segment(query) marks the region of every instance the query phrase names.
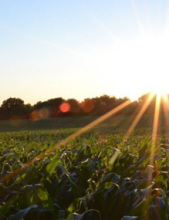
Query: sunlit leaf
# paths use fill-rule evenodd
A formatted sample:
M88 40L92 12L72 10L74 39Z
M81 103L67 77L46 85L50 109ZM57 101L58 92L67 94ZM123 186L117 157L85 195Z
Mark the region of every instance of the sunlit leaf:
M54 171L57 165L60 160L60 154L57 152L55 156L53 157L51 162L47 165L46 170L49 176L50 175L54 172Z

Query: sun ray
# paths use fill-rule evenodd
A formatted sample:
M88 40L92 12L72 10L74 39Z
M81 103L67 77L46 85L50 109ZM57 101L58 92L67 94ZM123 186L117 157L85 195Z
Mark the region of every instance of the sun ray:
M67 143L73 139L79 136L87 131L105 120L111 116L112 116L129 105L131 102L132 101L128 100L125 102L113 109L108 112L94 121L85 126L73 134L69 136L57 144L53 147L49 149L37 156L33 159L27 162L26 165L29 165L33 163L37 160L41 159L46 155L54 151ZM25 166L22 166L16 169L11 173L0 179L0 182L5 182L9 180L11 178L18 174L25 169Z
M162 135L164 135L165 139L165 143L167 140L167 136L169 135L167 135L169 127L169 115L168 117L169 109L169 101L168 97L169 98L167 93L162 97L162 101L161 99L163 109L162 114Z
M169 94L165 93L162 97L162 104L164 108L165 112L166 114L168 110L169 112Z
M154 96L153 92L152 94L151 92L150 94L143 106L139 112L129 128L124 137L121 143L120 143L118 151L117 150L111 159L110 158L109 165L112 166L118 156L120 152L121 147L123 146L125 142L130 136L132 132L136 126L143 115L147 108Z
M149 165L152 166L153 166L154 162L155 144L156 146L157 136L159 121L160 106L161 102L161 96L157 94L156 97L156 102L155 109L154 118L153 127L152 138L152 142L150 154L150 161ZM149 172L148 175L148 179L151 180L151 178L152 172Z
M168 100L169 96L168 98L168 93L165 93L162 98L163 98L164 102L162 102L164 106L169 108L168 103L169 105L169 98ZM164 104L165 101L165 106Z
M127 101L118 106L107 113L100 117L94 121L85 126L73 134L69 136L58 144L54 146L54 147L50 149L50 152L56 149L57 148L58 148L65 144L71 140L84 133L88 130L92 128L105 120L111 116L113 116L113 115L129 105L131 102L132 101L128 100Z
M124 138L123 142L124 144L124 141L128 139L134 129L140 120L147 108L154 96L154 95L155 94L151 93L150 94L143 106L137 115L135 119L129 128Z
M152 137L152 142L150 152L150 158L149 165L147 167L147 178L148 182L147 183L149 187L151 185L152 175L154 169L153 164L154 166L154 160L155 148L157 137L158 128L159 122L159 117L160 109L161 99L162 99L161 95L157 94L156 95L156 100L154 116L153 128ZM148 209L150 202L150 200L148 200L146 205L146 209ZM150 197L150 193L149 191L147 196Z

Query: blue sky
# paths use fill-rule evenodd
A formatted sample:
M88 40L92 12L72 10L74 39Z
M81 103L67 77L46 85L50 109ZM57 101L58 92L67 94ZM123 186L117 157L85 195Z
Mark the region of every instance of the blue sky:
M168 1L164 1L156 0L152 1L146 0L141 1L127 0L116 1L114 0L61 0L40 0L31 0L27 1L15 0L0 0L0 71L1 75L0 88L0 104L4 100L10 97L16 97L21 98L27 103L35 104L38 101L43 101L48 99L57 97L70 98L75 98L80 101L88 97L94 97L106 94L113 96L122 97L127 96L133 99L137 98L141 94L157 86L154 75L159 76L161 73L161 66L166 70L167 62L164 58L168 56L168 19L167 15L169 10ZM156 77L156 81L161 80L160 77ZM168 71L165 72L164 78Z

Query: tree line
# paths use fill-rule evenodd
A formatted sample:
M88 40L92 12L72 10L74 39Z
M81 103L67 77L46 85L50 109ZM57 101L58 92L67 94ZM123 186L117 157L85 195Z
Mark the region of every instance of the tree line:
M130 99L126 98L128 97L120 98L113 97L106 95L101 95L103 96L92 98L87 98L80 102L75 99L68 99L66 100L61 97L54 98L43 102L39 101L34 105L29 104L25 104L23 100L19 98L9 98L3 101L0 107L0 120L17 119L26 119L37 120L45 118L49 118L69 116L98 116L102 115L121 104ZM149 92L139 98L137 101L131 102L131 104L116 114L133 115L137 115L143 105L149 96ZM151 101L147 109L144 114L154 114L155 104L155 96Z

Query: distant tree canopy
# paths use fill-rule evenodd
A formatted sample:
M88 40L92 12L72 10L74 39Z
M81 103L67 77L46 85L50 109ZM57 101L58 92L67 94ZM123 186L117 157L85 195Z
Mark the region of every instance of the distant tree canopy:
M24 101L22 99L18 98L10 98L4 101L3 102L1 106L2 108L7 109L11 109L17 107L15 106L20 106L24 105Z
M20 119L27 118L28 118L27 112L28 114L28 109L30 109L30 106L28 105L24 105L24 101L22 99L18 98L10 98L4 101L3 102L0 109L1 117L3 119L8 119L10 118L15 119L22 118Z
M120 98L116 98L115 96L111 97L107 95L101 95L103 96L92 98L87 98L80 102L75 99L71 98L66 100L61 97L54 98L43 102L39 101L35 105L25 104L23 100L19 98L11 98L4 100L0 108L0 120L7 119L26 119L37 120L45 118L59 117L70 116L86 116L91 115L96 116L102 115L121 104L128 100L128 97ZM139 97L138 101L131 102L131 104L116 114L137 115L140 110L150 95L150 92ZM144 114L154 114L155 104L155 96L150 102Z

